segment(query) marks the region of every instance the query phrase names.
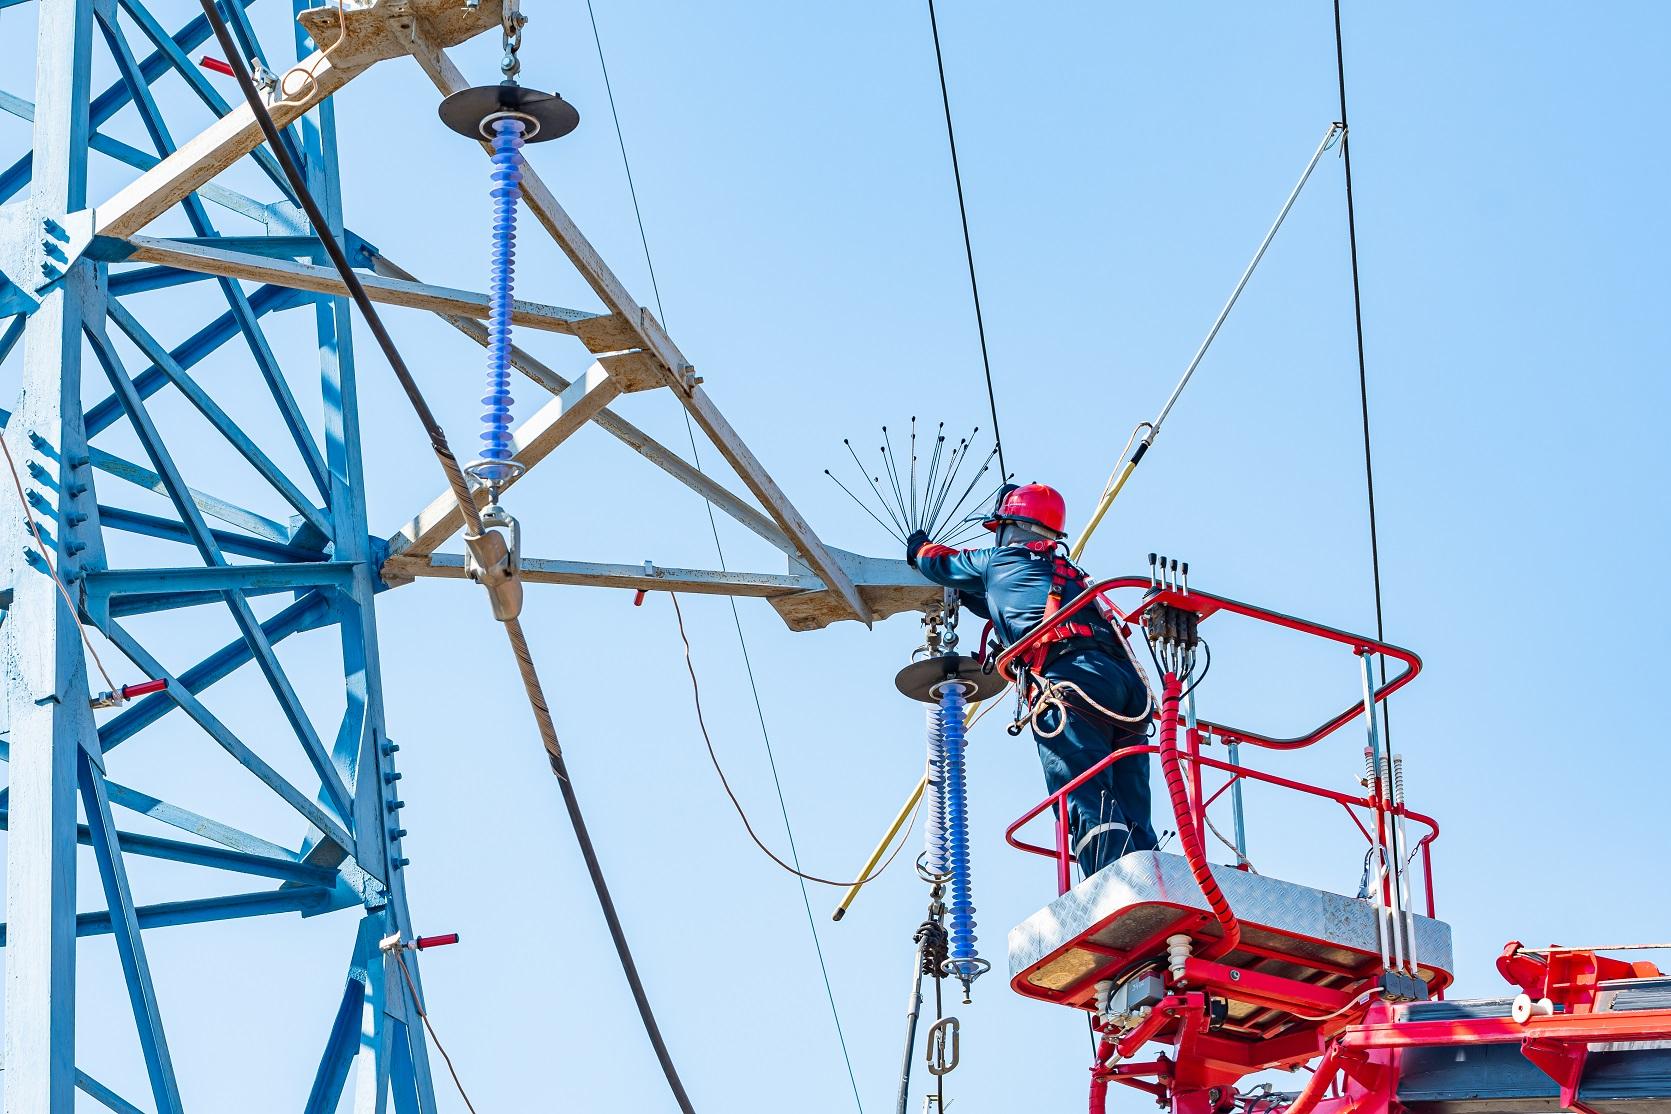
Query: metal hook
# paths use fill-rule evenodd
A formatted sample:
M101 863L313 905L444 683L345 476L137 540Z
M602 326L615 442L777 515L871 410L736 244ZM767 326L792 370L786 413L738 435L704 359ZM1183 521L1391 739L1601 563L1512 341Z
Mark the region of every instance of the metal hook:
M935 1076L944 1076L956 1068L960 1061L960 1029L957 1017L950 1016L938 1019L929 1030L926 1056L930 1073Z

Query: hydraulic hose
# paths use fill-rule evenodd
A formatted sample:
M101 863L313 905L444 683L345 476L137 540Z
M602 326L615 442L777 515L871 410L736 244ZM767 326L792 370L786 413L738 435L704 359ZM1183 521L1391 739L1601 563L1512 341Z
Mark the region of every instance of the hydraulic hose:
M1202 958L1216 958L1226 955L1238 946L1241 933L1240 925L1210 869L1191 807L1177 747L1181 682L1175 672L1169 671L1164 675L1160 725L1160 757L1163 775L1172 805L1177 829L1186 860L1221 930L1221 939Z

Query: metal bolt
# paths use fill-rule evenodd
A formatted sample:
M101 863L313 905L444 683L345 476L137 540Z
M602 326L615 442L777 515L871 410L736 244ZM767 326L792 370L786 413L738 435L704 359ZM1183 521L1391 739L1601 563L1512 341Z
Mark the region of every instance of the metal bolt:
M87 485L81 484L70 484L67 489L68 494L73 498L77 498L89 491Z
M1241 972L1238 970L1232 970L1230 973L1230 977L1231 981L1240 981L1241 977Z
M46 439L37 431L31 430L29 433L29 438L32 446L38 450L46 448L47 443Z
M403 774L399 772L388 772L383 775L383 779L386 784L393 784L402 778Z
M389 838L392 840L398 840L404 838L409 832L403 828L392 828L388 830L389 832Z
M86 543L78 541L72 541L67 544L66 549L67 553L71 555L79 554L87 548Z
M400 750L400 746L392 742L384 742L381 747L383 755L392 755Z
M396 869L400 869L410 865L411 859L402 857L394 860L393 865Z
M390 812L394 812L404 808L405 801L396 799L386 801L386 811Z

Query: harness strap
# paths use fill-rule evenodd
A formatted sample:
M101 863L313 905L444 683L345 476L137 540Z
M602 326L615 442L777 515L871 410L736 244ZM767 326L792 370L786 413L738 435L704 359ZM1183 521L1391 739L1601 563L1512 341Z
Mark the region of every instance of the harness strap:
M1029 671L1036 673L1043 669L1052 644L1071 638L1089 638L1094 636L1094 629L1090 624L1074 621L1051 626L1052 619L1061 608L1066 587L1070 584L1076 585L1082 592L1086 589L1087 575L1062 554L1059 541L1042 540L1025 543L1025 548L1039 555L1049 554L1053 562L1052 576L1040 625L1047 627L1047 631L1023 659Z

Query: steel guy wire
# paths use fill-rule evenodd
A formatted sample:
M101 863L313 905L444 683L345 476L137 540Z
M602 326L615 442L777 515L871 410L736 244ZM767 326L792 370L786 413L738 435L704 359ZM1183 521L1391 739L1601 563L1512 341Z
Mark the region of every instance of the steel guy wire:
M1002 472L1008 471L1004 463L994 386L983 317L956 143L934 1L928 0L928 10L953 172L959 212L990 411L993 423L993 433Z
M592 2L587 0L587 9L615 131L658 314L665 326L665 315L634 179ZM729 604L789 845L791 857L798 865L798 850L752 665L752 661L735 598L728 597ZM809 929L843 1059L856 1105L861 1114L863 1107L821 943L804 880L798 880ZM722 572L727 567L712 503L704 497L704 505ZM701 473L702 467L689 411L683 411L683 419L691 449L693 465Z
M1348 119L1340 1L1334 0L1333 11L1339 102L1342 158L1344 173L1356 347L1362 428L1366 487L1377 639L1384 642L1384 619L1374 482L1369 399L1368 395L1360 280ZM1390 749L1390 702L1382 701L1383 728ZM1385 656L1378 655L1380 680L1384 687L1387 679Z

